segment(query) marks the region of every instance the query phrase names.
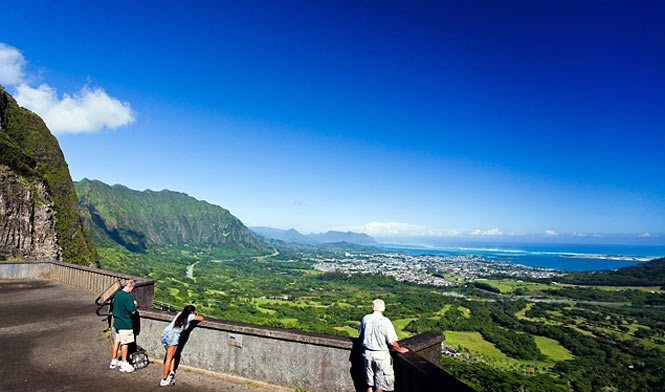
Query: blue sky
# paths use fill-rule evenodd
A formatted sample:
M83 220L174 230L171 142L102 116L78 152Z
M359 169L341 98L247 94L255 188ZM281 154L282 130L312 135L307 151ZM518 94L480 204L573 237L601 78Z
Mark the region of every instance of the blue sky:
M546 237L608 233L629 233L663 239L665 223L665 3L656 1L606 2L399 2L213 2L197 4L158 2L69 3L27 2L3 6L3 32L0 38L0 81L22 104L42 115L59 140L74 179L92 178L137 189L178 190L227 208L247 224L296 229L305 232L347 228L379 236L504 236L524 234Z

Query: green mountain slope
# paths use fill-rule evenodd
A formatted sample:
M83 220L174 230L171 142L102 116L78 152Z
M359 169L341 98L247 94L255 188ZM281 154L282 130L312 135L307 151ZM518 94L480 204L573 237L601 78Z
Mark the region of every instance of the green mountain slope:
M617 270L602 271L574 272L556 280L566 283L593 285L637 286L665 286L665 258L660 258L648 262L633 266L621 268Z
M91 233L96 244L103 247L121 246L134 253L144 253L153 247L172 246L178 248L185 246L200 248L222 247L227 250L243 254L259 254L272 252L244 224L225 209L197 199L182 193L165 190L157 192L148 190L141 192L119 185L110 186L100 181L84 179L75 183L82 216Z
M80 264L96 263L97 257L95 248L79 217L76 195L64 156L56 139L39 116L19 106L13 98L0 85L0 162L18 175L31 180L35 179L45 183L48 192L53 198L56 222L57 243L62 249L62 257L64 261Z

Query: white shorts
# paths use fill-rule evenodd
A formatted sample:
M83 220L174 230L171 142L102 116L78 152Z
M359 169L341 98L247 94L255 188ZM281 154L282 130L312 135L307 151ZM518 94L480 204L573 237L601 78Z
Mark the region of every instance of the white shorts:
M388 351L375 351L365 350L364 357L365 361L366 379L367 385L370 387L374 386L384 391L393 391L394 389L395 376L392 364L392 359Z
M121 345L124 345L132 343L135 341L133 330L129 329L116 329L115 340L116 342L120 342Z

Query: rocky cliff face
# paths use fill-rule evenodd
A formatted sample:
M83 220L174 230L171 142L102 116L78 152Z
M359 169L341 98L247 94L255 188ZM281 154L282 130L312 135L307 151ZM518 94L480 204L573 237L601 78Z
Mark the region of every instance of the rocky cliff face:
M20 107L12 97L0 85L0 163L3 167L3 176L0 180L2 191L1 209L5 213L0 219L0 254L12 257L33 258L37 255L50 255L60 260L80 264L94 264L97 260L96 250L79 216L76 195L63 154L56 139L50 132L40 117L26 109ZM55 226L55 234L50 230ZM51 250L45 249L50 244Z
M53 200L44 183L36 179L28 180L11 170L8 166L0 165L0 252L6 257L39 260L61 260L62 250L57 242L55 213Z

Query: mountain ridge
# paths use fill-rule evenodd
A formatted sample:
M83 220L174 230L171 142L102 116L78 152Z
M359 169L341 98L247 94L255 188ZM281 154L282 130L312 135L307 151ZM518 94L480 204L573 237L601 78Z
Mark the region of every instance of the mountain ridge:
M334 243L345 242L355 244L369 244L376 243L375 239L368 235L363 233L345 232L330 230L324 233L317 233L303 234L292 228L285 230L270 227L260 226L252 226L248 228L255 233L265 238L310 245Z
M186 245L198 247L225 246L239 250L263 252L268 249L241 221L224 208L192 197L185 193L166 190L157 191L147 190L141 191L133 190L121 184L108 185L101 181L85 179L75 182L82 217L97 244L107 246L120 245L131 252L142 253L155 246L170 246L181 247Z

